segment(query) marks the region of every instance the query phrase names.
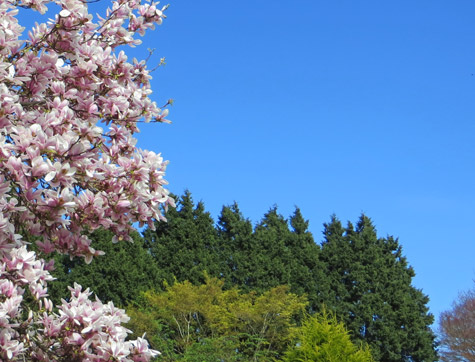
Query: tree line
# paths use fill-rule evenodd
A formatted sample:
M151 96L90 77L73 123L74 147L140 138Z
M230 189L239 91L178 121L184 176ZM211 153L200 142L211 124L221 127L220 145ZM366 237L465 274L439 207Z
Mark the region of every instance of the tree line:
M83 260L57 256L54 275L58 280L50 291L53 301L67 296L66 286L75 281L90 288L99 298L113 301L116 305L126 308L136 333L146 332L153 347L163 351L158 360L209 361L293 360L324 361L329 360L293 354L303 352L303 346L316 344L324 345L325 341L316 337L308 344L303 343L318 327L327 333L334 332L343 346L345 337L351 342L351 355L359 354L364 362L365 351L371 351L372 360L385 362L414 361L436 361L435 337L430 327L434 319L427 307L428 297L411 284L415 273L402 252L398 239L391 236L379 237L369 216L361 215L357 222L344 224L334 215L323 227L323 240L317 243L308 229L308 222L297 207L288 220L273 206L255 226L242 214L237 203L223 207L216 222L206 210L203 202L194 203L191 193L187 191L177 199L177 208L167 211L167 223L160 222L142 232L133 234L134 243L111 243L113 236L109 231L99 230L91 235L94 249L105 251L106 255L95 259L86 267ZM262 319L266 314L273 317L264 325Z

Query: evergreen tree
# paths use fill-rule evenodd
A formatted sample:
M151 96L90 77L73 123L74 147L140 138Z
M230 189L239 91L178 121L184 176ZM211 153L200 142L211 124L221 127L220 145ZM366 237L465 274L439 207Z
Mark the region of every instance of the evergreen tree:
M306 294L309 302L309 308L311 312L319 310L325 294L324 291L327 287L326 278L323 265L320 259L320 246L315 243L313 236L308 230L308 221L304 219L299 208L296 208L290 219L290 224L292 228L291 234L286 244L290 252L290 258L288 268L290 271L290 280L291 292L295 293L299 295Z
M256 244L253 235L253 227L249 220L244 218L236 202L230 206L224 206L218 219L217 229L221 254L221 258L225 263L225 287L237 286L243 290L250 291L255 284L255 279L252 272L257 266L257 262L254 257L257 253Z
M176 209L170 209L166 215L168 221L164 223L159 222L155 223L156 230L146 229L143 235L146 244L160 269L165 273L167 281L172 284L175 278L179 281L189 280L192 284L199 284L204 281L203 272L207 271L209 275L221 277L225 272L219 258L220 254L216 231L213 220L209 213L205 211L204 205L201 201L195 206L190 192L186 191L179 199Z
M287 284L291 287L291 292L300 295L307 294L310 302L309 310L317 310L322 301L321 291L324 287L324 281L323 268L319 260L320 247L315 243L312 235L308 230L308 224L297 207L289 221L293 229L289 231L289 222L273 208L266 214L253 232L251 222L243 217L237 204L235 203L231 206L223 208L218 223L218 235L225 254L228 266L228 277L233 285L245 290L256 290L263 291L277 285Z
M387 362L422 362L435 361L434 336L429 327L434 319L427 309L428 298L422 292L411 285L412 279L415 275L414 270L409 265L397 240L392 237L378 239L374 226L369 218L362 214L355 228L350 222L345 230L335 216L324 230L325 239L322 245L322 259L326 265L326 272L330 285L325 302L342 318L350 331L355 342L367 342L370 346L375 360Z
M133 242L126 242L112 243L113 234L106 230L98 230L91 235L92 245L95 249L104 251L106 255L95 257L88 266L83 259L76 258L72 259L68 256L60 255L55 257L55 270L52 274L57 278L57 282L48 289L52 299L57 302L62 298L66 298L71 293L66 288L76 282L94 292L100 299L113 301L115 305L124 306L129 302L134 299L142 292L152 288L161 288L164 278L151 256L144 247L142 239L137 232L132 234Z
M291 275L289 267L291 258L291 254L287 244L291 237L291 233L289 229L288 222L284 217L277 212L277 208L273 207L266 213L261 221L256 227L253 235L256 245L256 253L252 256L254 260L255 269L251 271L255 281L253 288L260 291L267 290L278 285L290 285Z

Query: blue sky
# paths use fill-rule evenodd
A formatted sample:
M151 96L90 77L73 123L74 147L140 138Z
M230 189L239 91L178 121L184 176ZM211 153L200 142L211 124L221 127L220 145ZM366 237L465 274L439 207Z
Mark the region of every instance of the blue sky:
M141 58L146 57L146 47L156 48L151 64L164 56L168 64L153 73L154 98L161 104L171 97L176 101L170 112L171 125L150 125L139 137L139 146L161 152L169 161L168 178L172 192L180 193L188 187L196 200L202 200L215 219L223 205L237 201L244 214L256 223L270 207L276 204L283 215L289 217L297 204L307 219L317 242L322 240L322 226L334 212L343 222L355 220L363 212L372 218L381 236L398 236L404 252L417 274L413 284L429 295L431 312L438 318L440 312L449 308L459 292L472 287L475 275L474 192L475 162L475 33L473 1L278 1L213 1L175 1L170 4L167 21L144 40Z
M372 218L380 236L398 236L404 252L417 275L413 283L430 297L430 309L437 319L440 312L449 308L459 291L472 288L475 275L474 193L475 161L475 26L473 22L475 1L400 1L318 1L243 0L239 2L222 0L192 1L177 0L170 3L165 24L144 38L144 45L127 52L141 60L147 56L147 48L157 49L149 61L152 68L164 56L168 63L153 73L154 99L161 105L172 97L175 101L170 113L171 125L146 125L139 137L139 147L161 152L170 162L167 178L172 192L180 194L188 187L197 202L201 199L216 220L222 205L237 201L244 215L256 223L271 206L276 205L284 216L289 217L297 205L308 220L317 243L322 240L322 226L334 212L343 222L356 220L362 212Z

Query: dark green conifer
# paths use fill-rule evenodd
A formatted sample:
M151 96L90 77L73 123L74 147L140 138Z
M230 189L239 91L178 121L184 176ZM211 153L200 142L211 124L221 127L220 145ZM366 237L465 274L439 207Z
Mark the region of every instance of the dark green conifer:
M133 243L124 241L112 244L113 233L101 229L96 231L91 235L92 245L95 249L104 251L105 255L95 257L89 265L85 263L83 258L75 258L71 260L69 256L59 255L55 257L55 269L52 273L58 280L50 284L48 289L52 299L57 303L62 298L67 298L70 294L67 288L77 282L85 288L90 288L102 301L113 301L115 305L122 306L135 299L141 292L153 288L157 289L161 288L164 277L151 256L144 247L142 239L136 232L131 235L134 241Z
M244 218L236 202L232 205L223 207L218 219L217 228L221 253L221 258L225 263L224 273L225 287L229 288L235 285L245 291L249 291L255 283L255 279L251 271L255 269L255 261L253 257L257 251L255 242L253 238L253 227L249 220Z
M320 310L327 285L322 264L320 260L320 246L315 243L313 236L308 229L309 222L305 220L299 208L296 208L290 219L290 224L292 228L290 237L286 244L290 253L290 257L288 265L290 272L290 280L291 292L295 293L299 295L306 294L309 302L309 308L311 312Z
M236 202L231 206L223 208L218 223L218 235L226 255L229 276L225 277L231 281L231 285L237 286L243 290L256 290L263 291L277 285L289 284L291 292L301 295L306 293L310 302L310 310L318 310L322 300L322 295L320 291L324 286L323 268L319 260L320 247L315 243L312 235L308 230L308 224L298 208L289 220L293 230L289 230L289 222L281 215L277 211L276 207L270 209L264 216L253 232L251 222L244 218Z
M204 208L204 204L200 202L195 206L190 192L186 191L183 196L179 198L176 209L170 209L166 215L168 222L155 222L156 230L147 229L144 233L145 242L160 269L164 272L169 283L173 284L175 277L179 282L187 280L195 284L201 284L204 280L204 270L211 276L219 276L223 273L222 266L219 260L219 246L217 242L217 234L212 217Z
M392 237L378 239L374 226L369 218L362 214L355 228L350 222L345 230L335 216L324 228L325 239L322 245L322 259L326 266L326 274L331 285L326 298L326 304L335 311L352 333L352 337L355 342L367 342L370 346L375 360L387 362L425 362L437 360L434 348L434 335L430 328L433 318L427 309L428 298L419 290L413 287L411 283L415 273L408 263L397 240Z
M255 279L254 289L261 291L268 290L279 285L290 285L291 276L290 267L291 254L287 245L291 235L287 220L277 212L277 207L273 207L266 213L261 221L256 227L253 235L256 245L256 254L251 256L254 260L255 269L251 271Z

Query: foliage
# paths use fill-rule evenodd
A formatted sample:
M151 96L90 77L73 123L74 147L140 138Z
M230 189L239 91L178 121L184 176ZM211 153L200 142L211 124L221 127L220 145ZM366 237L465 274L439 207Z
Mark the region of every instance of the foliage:
M291 292L301 295L306 294L311 302L312 309L321 302L317 296L318 290L323 282L323 268L319 260L319 247L314 241L312 235L308 231L308 222L304 220L298 207L290 219L291 231L289 227L289 221L279 214L276 207L270 209L253 231L250 222L242 217L236 202L232 206L223 208L218 222L219 243L222 247L229 267L224 275L230 277L234 285L247 291L255 290L262 292L279 285L289 285Z
M72 260L67 256L61 255L55 258L55 269L51 274L58 279L49 288L50 297L55 302L59 302L61 298L67 298L67 287L75 282L88 287L99 299L112 301L115 305L124 307L142 292L154 288L161 288L164 278L163 272L158 267L153 259L144 246L143 240L137 232L131 234L133 242L112 243L113 234L109 231L101 229L91 234L92 246L96 249L104 251L105 255L94 258L90 264L86 264L84 260L76 258Z
M440 348L439 353L442 361L451 362L471 362L475 361L475 288L470 291L460 294L458 300L454 302L451 310L443 312L440 317L439 325L440 341Z
M308 229L309 222L303 218L300 209L296 208L294 213L289 220L292 230L287 246L289 249L291 256L290 260L286 263L286 267L290 269L290 281L291 291L296 294L301 295L306 294L309 301L309 311L313 313L321 309L321 304L325 302L323 298L329 286L325 273L324 265L321 260L321 249L319 245L315 243L313 236Z
M227 287L237 286L246 292L252 290L255 284L255 276L253 272L257 267L256 262L257 247L253 235L253 227L250 221L244 218L236 202L232 205L223 207L219 216L217 230L222 258L225 262L223 270L223 274Z
M219 362L224 361L229 362L242 361L240 354L236 347L239 344L233 336L227 337L206 338L194 343L188 348L180 361L187 362Z
M338 322L335 314L330 313L323 309L321 313L309 316L304 320L302 326L296 330L296 341L285 353L283 362L338 362L342 361L349 362L373 362L370 350L367 346L359 347L352 343L348 332L342 322Z
M1 0L0 5L0 191L0 359L6 360L64 361L147 360L154 355L143 339L126 341L128 331L120 324L129 320L123 311L109 304L89 300L90 292L76 284L70 288L70 296L55 308L48 297L47 284L52 278L49 272L52 265L36 255L35 248L46 254L56 251L74 256L82 256L88 262L102 253L92 247L88 235L101 227L114 233L114 241L128 239L134 222L153 226L153 220L163 218L160 207L174 203L164 186L166 182L163 178L166 165L160 155L136 148L134 134L138 131L137 122L144 121L166 122L167 110L160 109L150 98L150 77L145 62L129 63L123 49L125 45L135 46L141 42L134 37L161 23L164 16L157 3L126 0L115 0L106 14L95 21L88 11L88 2L80 0L54 0L61 10L46 23L38 24L30 31L26 40L21 39L23 29L17 19L20 8L30 16L33 10L45 13L50 0ZM36 245L33 249L19 235L29 235Z
M164 356L172 360L178 356L195 354L199 351L203 352L210 349L210 345L221 346L219 352L228 355L230 350L234 350L249 360L264 361L280 355L285 349L290 340L292 331L295 326L295 320L304 309L306 304L305 298L289 293L287 286L279 286L259 295L254 292L241 293L235 288L223 290L224 282L215 278L206 277L206 283L196 286L187 281L168 286L164 292L146 292L141 305L129 306L128 313L132 316L131 325L136 333L147 333L153 347L163 346L167 338L171 338L173 342L172 350L162 350ZM158 335L159 329L169 331L165 334Z
M245 292L263 293L279 285L288 285L292 293L306 296L309 301L307 309L310 313L318 312L323 302L340 317L351 332L351 339L356 343L368 343L372 349L373 358L377 361L435 361L436 357L434 335L430 328L433 318L427 309L428 297L411 285L415 273L403 255L398 240L392 237L379 238L370 219L363 215L354 227L350 222L345 229L335 217L325 226L323 246L317 245L308 229L308 224L298 208L288 220L279 214L276 207L270 209L255 227L242 215L236 202L223 208L213 232L213 222L203 208L199 209L190 202L192 196L188 193L181 198L182 208L170 212L170 223L161 227L160 231L152 235L150 245L173 250L173 254L163 266L169 275L168 280L176 273L179 281L187 280L187 274L194 285L200 285L202 278L198 273L208 269L210 276L227 278L223 289L239 288ZM205 227L196 227L196 215L207 215ZM186 245L186 250L180 249L179 245Z
M251 274L255 276L255 282L254 289L261 290L265 290L283 284L289 284L290 280L290 271L286 264L291 257L290 252L286 244L290 237L290 233L287 220L277 212L277 208L275 207L267 212L261 221L255 228L253 237L257 246L257 251L252 257L257 259L255 263L256 267Z
M144 233L144 243L154 257L158 267L164 274L169 283L173 283L174 279L181 281L188 280L195 284L201 284L204 280L202 272L206 271L211 275L219 276L221 268L217 250L217 235L214 226L214 222L209 213L205 211L202 201L195 206L190 192L186 191L179 199L176 209L170 209L167 214L167 223L155 223L155 230L148 228Z
M151 251L160 269L164 272L169 283L173 283L174 277L180 282L188 279L192 284L199 285L204 281L203 272L225 280L225 289L237 287L246 292L256 291L261 293L279 285L289 285L291 292L301 295L306 294L310 302L309 309L315 311L323 300L321 290L326 288L323 264L319 260L320 249L308 229L308 223L297 208L289 221L279 214L276 207L269 210L254 229L249 219L244 218L237 203L223 207L216 226L209 213L205 211L203 203L194 204L191 194L188 190L179 198L178 207L167 212L168 223L157 223L155 231L147 229L144 233L145 244Z
M409 361L413 362L432 361L437 360L434 345L434 335L430 328L433 318L427 309L428 298L422 292L411 285L415 273L408 263L397 240L392 237L378 238L374 226L369 218L362 214L355 228L350 222L345 229L334 216L330 223L325 225L323 246L321 257L326 266L326 273L330 286L324 299L329 308L335 311L350 331L353 340L357 343L364 342L369 344L374 358L378 361L393 362Z

